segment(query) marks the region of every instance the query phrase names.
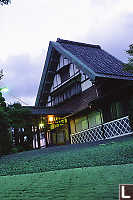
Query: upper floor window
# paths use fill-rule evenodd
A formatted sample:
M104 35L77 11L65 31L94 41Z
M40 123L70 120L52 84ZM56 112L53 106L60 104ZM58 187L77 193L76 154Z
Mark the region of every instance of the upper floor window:
M68 59L64 57L63 63L64 61L64 63L62 64L67 65L70 63Z
M82 72L81 73L81 84L82 92L91 87L92 86L92 82L90 81L89 76L85 74Z
M71 86L60 92L59 93L52 96L52 100L51 101L53 106L58 104L66 100L67 99L71 98L71 96L78 94L81 92L81 87L79 82L75 83L73 83L75 84Z
M67 58L61 55L59 61L59 65L58 63L57 70L58 70L64 66L70 64L70 60Z
M74 72L75 74L79 72L80 72L80 71L74 63Z
M84 74L85 73L81 72L81 82L83 82L89 79L88 75Z
M53 84L53 88L54 88L61 84L61 78L59 74L56 74L54 78Z
M79 72L80 74L80 71L76 66L75 64L70 64L69 73L70 71L70 77L72 77L78 74Z
M51 96L48 96L48 100L46 106L47 107L51 107L52 105L51 100Z

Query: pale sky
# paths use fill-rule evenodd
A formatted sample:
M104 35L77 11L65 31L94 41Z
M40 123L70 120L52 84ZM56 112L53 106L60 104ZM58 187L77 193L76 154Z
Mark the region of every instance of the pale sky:
M2 81L0 81L0 87L6 86L9 88L9 92L4 95L8 103L12 103L17 101L16 96L29 105L34 105L45 60L49 41L54 41L58 38L93 44L98 44L105 50L122 61L127 62L127 56L125 52L128 47L133 41L133 0L124 1L126 0L66 0L36 0L12 0L12 3L7 6L0 6L0 69L3 68L4 72L4 77Z

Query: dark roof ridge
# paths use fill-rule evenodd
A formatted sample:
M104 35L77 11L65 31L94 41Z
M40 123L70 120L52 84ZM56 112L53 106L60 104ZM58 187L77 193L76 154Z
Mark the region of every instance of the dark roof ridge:
M80 42L71 41L69 40L64 40L59 38L58 37L56 42L61 43L69 44L82 46L96 48L101 49L100 45L96 45L88 44Z

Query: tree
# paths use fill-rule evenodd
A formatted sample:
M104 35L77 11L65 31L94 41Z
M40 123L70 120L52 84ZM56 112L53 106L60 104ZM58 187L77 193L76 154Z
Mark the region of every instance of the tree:
M9 132L8 130L9 126L9 121L6 105L4 97L3 99L1 92L0 95L0 153L8 153L11 147L11 144Z
M129 44L129 49L126 51L127 53L130 57L128 59L128 63L126 64L124 64L124 71L126 71L132 73L133 73L133 44L131 44L130 46ZM133 131L133 103L132 98L130 101L129 99L128 106L129 110L128 108L129 111L128 112L129 117L130 125Z
M0 81L3 77L3 70L0 70Z
M12 2L10 1L12 0L0 0L0 4L2 5L6 4L4 5L7 5Z
M30 149L32 148L33 137L31 127L32 125L31 112L28 108L24 108L20 103L14 103L14 104L9 106L9 110L8 111L10 120L10 124L11 126L14 130L14 134L15 144L16 146L20 146L27 149L27 148Z
M126 51L127 53L130 57L128 59L128 63L123 65L126 67L124 67L124 71L132 72L133 74L133 44L131 44L130 46L129 44L129 49Z
M0 92L0 153L8 153L11 147L11 144L10 135L8 130L9 126L9 120L8 116L7 111L5 100L5 99L6 98L2 97L2 93ZM0 70L0 81L3 77L3 70ZM0 90L1 91L1 87Z
M35 148L36 148L36 141L38 145L38 148L40 148L40 129L39 129L39 124L40 124L40 117L35 117L35 116L33 117L32 122L33 123L33 128L34 128L34 135L35 137L34 136ZM36 136L37 136L37 139ZM35 128L35 127L37 127ZM35 130L36 129L36 130Z

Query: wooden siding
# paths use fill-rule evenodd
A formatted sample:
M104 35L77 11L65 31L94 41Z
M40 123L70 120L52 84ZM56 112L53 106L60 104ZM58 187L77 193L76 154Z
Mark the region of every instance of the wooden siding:
M81 93L77 95L76 95L69 99L65 101L61 104L57 105L58 106L54 107L60 110L66 110L71 112L74 113L81 111L86 108L88 108L88 104L94 100L98 98L95 85L93 85L93 86Z

